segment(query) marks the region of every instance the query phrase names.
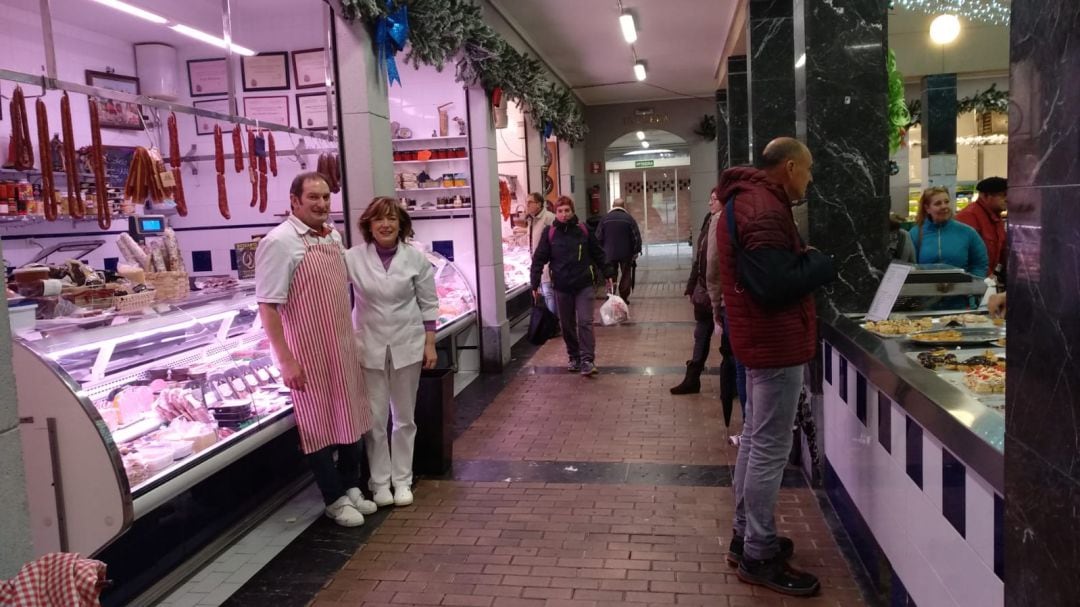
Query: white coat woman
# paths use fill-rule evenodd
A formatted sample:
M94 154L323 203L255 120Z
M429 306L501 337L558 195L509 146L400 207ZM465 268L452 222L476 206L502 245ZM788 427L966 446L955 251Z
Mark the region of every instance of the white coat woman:
M423 253L404 241L413 235L409 216L392 197L376 197L358 220L364 242L346 251L346 263L355 294L353 322L372 414L373 427L365 444L370 466L369 486L377 506L406 506L412 503L412 463L416 432L414 415L421 368L434 368L437 361L435 346L435 323L438 316L438 302L432 266ZM393 412L393 428L388 445L387 434L388 413Z

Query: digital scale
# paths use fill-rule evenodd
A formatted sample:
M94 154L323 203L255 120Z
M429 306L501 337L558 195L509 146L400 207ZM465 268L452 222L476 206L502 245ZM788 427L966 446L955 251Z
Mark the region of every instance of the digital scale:
M147 236L156 236L162 234L166 226L166 219L164 215L142 215L129 217L129 223L128 232L136 242L143 243Z

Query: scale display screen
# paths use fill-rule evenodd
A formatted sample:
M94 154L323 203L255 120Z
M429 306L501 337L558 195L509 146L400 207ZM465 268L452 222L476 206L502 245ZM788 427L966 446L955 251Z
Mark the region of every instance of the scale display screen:
M165 218L162 216L143 216L135 218L135 229L137 234L158 234L163 232L165 227Z

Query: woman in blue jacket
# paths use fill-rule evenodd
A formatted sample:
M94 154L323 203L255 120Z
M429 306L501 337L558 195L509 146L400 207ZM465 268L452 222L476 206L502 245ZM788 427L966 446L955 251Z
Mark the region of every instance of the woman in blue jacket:
M910 232L916 253L916 261L920 264L945 264L963 269L968 273L981 278L988 275L988 257L986 247L978 233L972 228L954 219L948 190L942 186L925 189L922 195L915 225Z

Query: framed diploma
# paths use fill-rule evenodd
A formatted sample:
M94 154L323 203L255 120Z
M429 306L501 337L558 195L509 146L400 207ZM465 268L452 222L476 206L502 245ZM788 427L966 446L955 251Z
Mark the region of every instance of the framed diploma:
M196 115L195 120L197 135L208 135L213 134L215 124L220 124L224 132L232 128L231 123L202 116ZM193 102L193 107L228 115L230 111L228 99L220 99L218 100L201 100Z
M290 126L288 96L273 96L271 97L245 97L243 101L244 111L244 116L249 119L286 126Z
M323 48L300 50L292 52L295 88L299 89L318 88L326 85L326 54Z
M298 127L315 131L328 129L327 118L327 93L311 93L309 94L300 94L296 95L296 99L298 122Z
M287 52L271 52L248 57L241 57L241 67L243 82L243 91L248 92L257 91L288 90L290 86Z
M98 115L99 125L104 128L134 130L141 130L143 126L140 105L133 103L116 101L111 99L104 99L99 101L98 108ZM86 84L92 86L136 95L140 94L138 78L90 70L85 70Z
M228 94L227 60L223 57L215 59L188 60L187 65L189 84L189 92L191 97L217 96Z

